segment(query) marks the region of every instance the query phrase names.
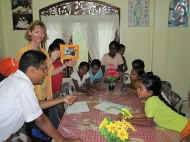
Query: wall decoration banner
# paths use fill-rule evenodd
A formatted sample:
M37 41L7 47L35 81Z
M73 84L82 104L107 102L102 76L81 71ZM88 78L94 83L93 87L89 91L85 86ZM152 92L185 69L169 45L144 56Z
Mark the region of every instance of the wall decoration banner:
M128 26L131 27L144 27L149 26L149 0L128 0Z
M187 27L188 25L188 20L189 4L189 0L170 0L169 10L168 19L168 27Z
M32 12L32 0L11 0L12 8L12 13L13 25L13 29L16 30L23 30L27 29L30 24L31 23L33 19Z

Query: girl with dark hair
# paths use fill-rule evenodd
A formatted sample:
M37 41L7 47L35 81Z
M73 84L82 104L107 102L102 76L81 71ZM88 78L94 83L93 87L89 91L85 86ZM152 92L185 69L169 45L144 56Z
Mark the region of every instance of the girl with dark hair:
M61 60L60 45L66 43L61 39L55 39L52 44L50 44L48 51L50 58L51 61L53 66L51 79L52 83L52 93L55 94L60 94L61 90L62 81L64 76L64 69L68 68L66 67L70 67L74 66L75 63L76 62L71 60L64 63L61 62Z
M153 119L154 122L160 127L161 127L175 131L180 133L181 138L184 139L190 135L190 121L185 117L181 115L176 112L167 104L163 100L160 96L161 86L161 81L159 77L150 72L148 72L142 76L141 80L138 81L137 92L138 96L145 99L145 105L144 109L145 111L145 115L143 114L134 114L134 118L132 119L132 123L135 123L136 120L140 118L148 118Z
M130 86L131 88L136 89L135 85L137 80L141 79L141 77L145 72L144 67L145 69L144 61L140 59L135 59L134 61L133 59L131 72L130 75L130 82L131 80Z

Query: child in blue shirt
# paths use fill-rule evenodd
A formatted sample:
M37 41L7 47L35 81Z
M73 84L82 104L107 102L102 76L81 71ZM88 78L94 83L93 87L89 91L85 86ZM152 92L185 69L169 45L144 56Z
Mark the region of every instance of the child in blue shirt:
M90 83L92 84L97 83L102 81L103 77L103 73L101 69L101 64L100 60L96 59L94 59L91 64L90 67L89 73L90 79Z

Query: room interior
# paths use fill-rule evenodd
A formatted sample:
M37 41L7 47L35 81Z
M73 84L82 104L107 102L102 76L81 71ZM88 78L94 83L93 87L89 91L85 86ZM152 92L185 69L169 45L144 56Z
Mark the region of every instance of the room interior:
M179 94L185 99L187 96L190 86L190 71L190 64L188 60L190 49L189 45L190 29L189 27L168 27L168 20L169 4L170 0L149 0L149 26L145 27L128 27L128 0L102 0L102 1L114 6L120 8L120 39L121 43L125 44L127 48L125 55L130 70L131 67L130 64L133 59L139 58L144 59L146 66L146 70L155 72L161 76L163 80L169 80L172 84L175 91ZM10 1L2 0L0 3L0 19L1 17L0 26L0 57L10 56L14 56L18 49L22 47L27 43L24 37L25 30L13 30L12 24L12 20L11 5ZM59 0L32 0L33 15L33 19L40 19L39 10L50 5L61 1ZM85 48L81 53L83 54L80 60L87 60L87 52L89 52Z

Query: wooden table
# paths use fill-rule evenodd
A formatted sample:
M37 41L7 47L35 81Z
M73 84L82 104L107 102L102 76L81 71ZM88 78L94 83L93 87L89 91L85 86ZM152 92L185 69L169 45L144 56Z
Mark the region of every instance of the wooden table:
M98 127L100 123L103 119L105 117L109 117L115 120L116 116L112 115L95 109L94 106L101 102L105 100L108 101L115 103L129 106L133 108L133 111L143 112L143 105L142 101L138 98L134 90L128 88L126 92L121 94L120 87L115 88L114 92L110 92L105 88L104 84L104 89L98 90L94 93L89 96L85 95L80 95L78 100L81 101L87 101L90 110L91 111L77 114L74 114L64 115L61 121L60 125L58 129L61 133L63 136L71 138L79 138L84 142L105 142L105 139L100 135L98 131ZM175 132L159 128L154 125L149 125L151 126L136 126L134 127L138 130L134 133L131 133L129 137L141 139L142 142L179 142L179 135Z

